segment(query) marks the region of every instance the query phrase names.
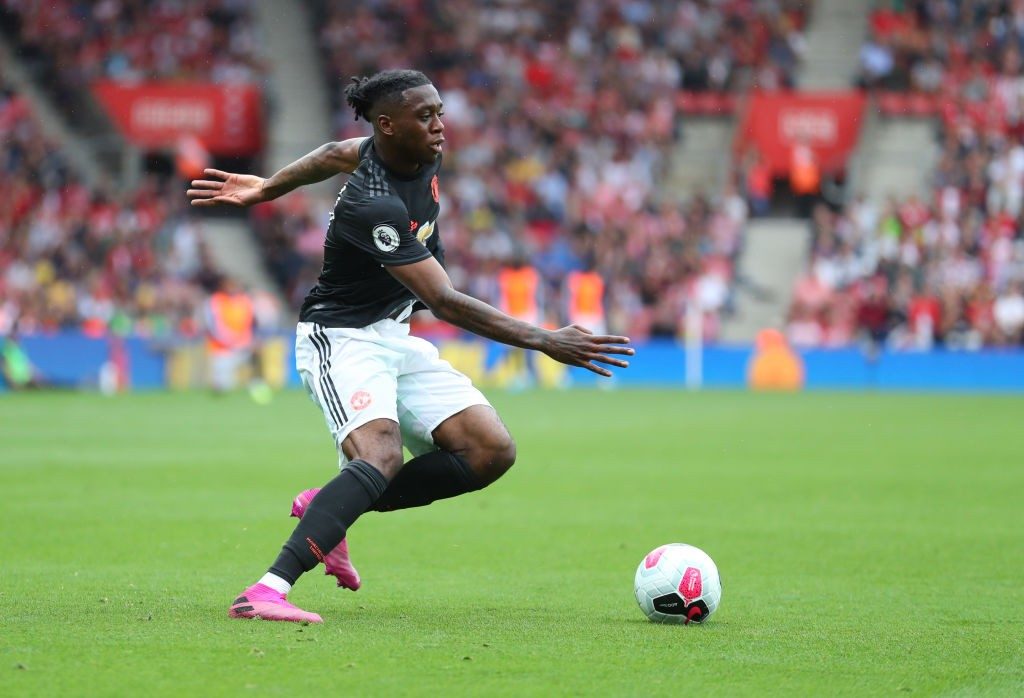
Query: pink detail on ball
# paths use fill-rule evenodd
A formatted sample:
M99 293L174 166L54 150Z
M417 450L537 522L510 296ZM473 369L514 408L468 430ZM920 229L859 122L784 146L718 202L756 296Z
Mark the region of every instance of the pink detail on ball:
M689 567L685 570L678 588L678 592L687 602L693 599L699 598L702 594L702 582L700 570L693 567Z
M647 555L645 559L645 569L650 569L657 565L665 550L669 546L661 546Z

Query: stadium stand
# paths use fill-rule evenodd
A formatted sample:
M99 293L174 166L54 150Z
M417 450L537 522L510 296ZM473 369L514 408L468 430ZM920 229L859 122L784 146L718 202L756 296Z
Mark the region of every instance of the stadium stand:
M642 337L680 335L684 303L696 297L707 313L705 335L715 338L720 314L728 311L734 264L747 216L745 201L731 190L714 197L695 195L681 206L658 190L672 145L679 138L684 114L726 114L743 90L784 88L794 84L809 3L786 0L771 3L647 0L616 7L528 0L514 10L468 2L438 4L326 2L310 0L334 105L337 138L367 134L366 124L354 123L339 97L348 76L404 64L424 68L445 94L450 153L445 172L443 226L451 275L458 286L494 303L500 267L525 252L546 281L545 321L556 325L567 318L561 283L569 271L595 265L606 278L610 328ZM86 190L64 166L59 184L23 170L26 165L11 155L5 164L28 189L33 215L7 220L4 278L50 263L25 228L38 211L53 211L58 238L76 255L80 240L102 239L101 251L86 249L87 258L54 263L52 285L40 271L31 289L54 285L70 298L62 312L40 307L35 293L4 296L28 327L89 325L88 306L101 305L108 327L188 327L213 274L203 247L167 183L152 179L125 196ZM93 79L258 81L264 78L249 2L212 0L186 4L123 0L86 4L65 1L0 0L0 18L6 34L66 109L75 110L89 100L84 87ZM253 211L251 219L275 278L292 301L306 292L319 266L324 216L319 204L299 195ZM153 249L179 250L186 260L146 261ZM138 248L140 255L118 266L119 250ZM90 211L82 231L66 219ZM427 24L452 31L410 32Z
M206 0L184 3L143 0L109 0L86 3L69 0L0 0L0 30L23 69L31 76L34 85L44 90L51 105L64 116L65 125L109 178L124 185L138 176L140 157L130 147L93 90L99 80L114 85L135 86L148 83L179 84L199 82L236 85L261 83L267 73L255 35L251 1Z
M858 84L877 93L879 110L886 115L940 116L948 129L955 129L967 121L973 127L1019 133L1024 126L1021 122L1024 91L1020 78L1022 63L1021 44L1024 34L1019 18L1019 3L989 2L954 2L934 3L916 2L878 2L869 22L869 35L861 48Z
M837 212L822 206L814 212L808 272L796 283L789 324L790 339L805 346L836 346L864 338L901 348L940 345L958 348L1020 344L1024 313L1021 283L1024 278L1024 240L1021 236L1021 217L1024 212L1024 85L1022 78L1020 3L916 2L880 2L871 17L870 34L862 47L859 84L875 91L880 114L937 118L941 154L927 197L885 201L884 205L857 198Z
M716 336L720 313L727 311L734 264L747 215L745 202L732 191L712 200L698 195L682 206L672 205L658 190L672 145L680 135L682 111L710 114L732 111L731 90L784 87L793 84L805 14L802 3L635 2L621 8L530 1L511 9L466 2L433 5L312 2L339 139L369 134L366 124L354 123L341 94L349 76L407 64L423 68L439 86L446 102L446 123L451 152L446 163L442 220L449 272L457 286L496 304L498 272L515 257L526 254L545 280L545 319L553 325L566 321L562 283L569 271L595 264L606 279L610 328L639 337L681 335L683 307L688 298L698 298L706 313L705 335ZM277 279L294 299L308 288L319 265L320 217L294 201L252 215Z
M984 345L1019 345L1024 324L1024 299L1021 295L1021 281L1024 277L1024 243L1020 236L1019 220L1004 211L990 216L984 208L957 210L951 203L930 205L913 197L902 202L890 201L881 209L867 200L857 200L837 212L819 205L813 218L809 268L796 283L788 328L791 341L800 346L841 346L863 338L897 348L929 348L937 343L954 348L977 348ZM945 191L947 203L955 192Z
M255 34L250 2L234 0L195 0L188 2L155 2L151 0L108 0L92 3L74 2L70 0L1 0L5 23L14 29L20 56L46 64L48 72L65 91L76 92L90 82L102 78L127 81L148 80L200 80L218 82L259 81L265 73Z
M88 189L76 179L56 146L44 136L26 100L8 85L0 83L0 167L5 185L0 191L0 334L7 334L16 324L21 333L46 332L78 328L93 336L110 333L160 336L176 332L188 336L196 333L196 314L204 294L204 284L211 285L216 275L208 263L198 231L182 214L185 205L177 188L168 189L155 179L146 180L133 193L121 197Z
M90 335L109 333L149 336L194 336L199 330L201 307L220 276L202 239L201 229L190 219L178 181L150 174L128 192L120 192L109 182L90 190L61 154L61 147L45 138L27 100L5 84L0 121L4 175L11 184L2 191L0 274L0 332L17 323L22 332L80 328ZM88 89L95 80L142 81L260 82L265 72L255 36L251 3L228 0L176 3L131 0L88 3L65 1L1 0L0 25L17 52L17 58L84 138L95 141L110 139L110 127Z

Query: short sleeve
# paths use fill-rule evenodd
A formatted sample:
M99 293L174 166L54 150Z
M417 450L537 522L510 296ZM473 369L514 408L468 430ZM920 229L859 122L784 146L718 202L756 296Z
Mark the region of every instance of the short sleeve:
M376 261L385 266L396 266L418 262L431 256L429 250L419 242L410 230L410 220L405 205L396 196L383 196L352 206L350 210L341 212L336 217L341 238L368 254Z

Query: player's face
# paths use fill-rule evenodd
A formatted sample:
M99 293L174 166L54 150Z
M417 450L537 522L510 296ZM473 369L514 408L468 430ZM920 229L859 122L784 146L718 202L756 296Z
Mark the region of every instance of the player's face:
M433 163L441 153L444 141L444 126L441 119L443 115L443 104L435 87L429 84L406 90L403 94L404 102L397 116L393 121L396 144L400 146L405 156L419 164L428 165Z

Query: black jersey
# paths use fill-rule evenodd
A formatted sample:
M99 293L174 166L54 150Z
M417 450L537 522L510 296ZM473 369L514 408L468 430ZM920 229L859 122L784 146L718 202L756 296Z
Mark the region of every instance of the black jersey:
M417 302L416 310L426 307L416 301L415 295L391 275L385 267L415 263L433 256L443 265L444 254L436 224L439 211L438 172L441 165L441 157L412 177L403 177L387 169L375 151L372 138L368 138L359 147L360 164L340 192L331 215L324 246L324 264L316 285L305 298L300 313L300 321L316 322L328 327L363 327L390 316L411 303Z

